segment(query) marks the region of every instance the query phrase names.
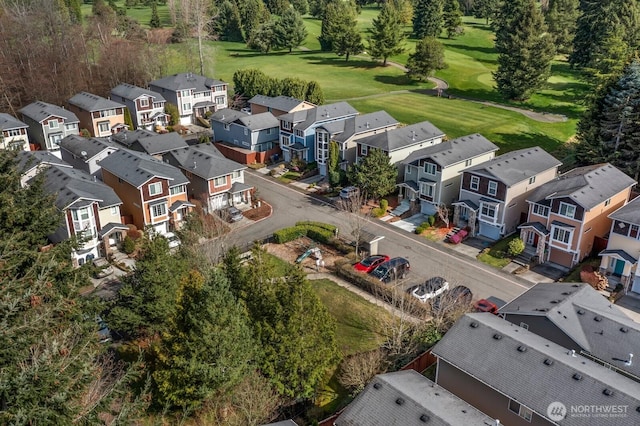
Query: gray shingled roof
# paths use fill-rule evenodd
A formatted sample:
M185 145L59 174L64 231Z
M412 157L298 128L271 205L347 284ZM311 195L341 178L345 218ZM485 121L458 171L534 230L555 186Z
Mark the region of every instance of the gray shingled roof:
M298 426L297 423L292 420L283 420L285 421L279 421L274 423L270 423L262 426Z
M476 133L431 146L413 152L402 162L405 164L417 164L418 160L425 158L430 158L437 164L443 167L447 167L490 152L494 152L499 149L497 146L480 134Z
M635 410L640 404L640 384L582 356L572 356L568 350L521 327L488 313L466 314L452 327L434 348L432 353L490 387L528 407L540 416L547 418L547 409L552 402L562 402L566 407L591 405L604 406L617 405L629 407L626 417L615 418L615 425L640 425L640 413ZM556 423L568 426L586 424L584 418L568 416ZM605 395L605 389L612 391L611 395Z
M337 426L414 426L432 425L437 426L460 425L479 426L496 425L495 420L481 412L440 386L413 370L408 370L377 375L357 397L339 416L333 423Z
M72 167L70 164L54 155L50 151L42 150L36 151L18 151L16 161L17 159L17 167L20 172L24 174L42 164L55 165L63 167Z
M238 120L242 125L253 131L271 128L275 128L279 127L279 120L273 116L272 112L265 112L263 113L255 114L242 117L241 116Z
M551 155L539 147L534 147L514 151L498 156L493 159L464 170L479 175L483 175L502 182L509 187L528 179L542 172L563 164Z
M338 142L344 142L359 134L365 133L386 128L400 123L385 111L382 110L371 113L348 118L347 120L328 123L325 125L321 126L334 135L332 139ZM342 125L341 129L332 130L334 125Z
M226 158L220 152L213 144L199 144L176 150L167 153L166 155L173 157L184 169L206 180L214 179L214 178L227 175L233 172L246 169L246 166Z
M135 187L139 187L155 177L160 177L170 180L169 185L172 186L183 184L188 184L188 180L179 169L161 161L147 154L126 149L120 149L97 163L99 166L121 179L129 183Z
M23 128L28 128L28 125L24 123L16 118L6 113L0 113L0 130L7 130Z
M51 166L44 171L44 189L49 193L56 194L56 199L55 203L59 210L63 210L73 205L80 206L89 201L97 201L101 209L102 208L123 204L112 188L100 181L93 180L92 176L83 171L66 167Z
M446 136L443 132L428 121L422 122L398 128L374 135L359 139L357 143L380 149L386 152L390 152L437 138Z
M126 106L120 103L86 92L80 92L67 101L68 103L76 106L86 111L92 112L117 108L123 108Z
M128 83L123 83L111 89L111 94L114 94L126 99L134 100L142 96L149 96L153 97L155 102L165 101L165 98L160 94L149 89L145 89Z
M66 124L80 122L76 115L72 112L59 106L40 101L36 101L31 103L19 110L23 116L29 117L35 121L40 122L52 116L64 118Z
M193 89L197 92L209 91L215 86L225 84L223 81L214 79L191 73L179 73L149 82L149 86L156 86L173 91L189 89Z
M143 136L139 137L137 142L144 151L150 155L162 154L170 151L188 147L187 141L175 132L168 132L170 133L159 134L155 134L147 136Z
M231 123L241 118L251 115L245 112L232 109L228 108L224 108L216 111L210 117L211 120L216 121L223 123Z
M640 197L636 197L636 198L630 201L625 205L615 211L609 215L609 218L621 221L632 224L640 224Z
M107 138L97 138L99 137L86 138L76 135L68 135L60 141L60 147L73 154L81 158L85 157L85 160L89 160L100 153L108 149L119 149L118 145L112 142ZM84 151L85 155L82 154Z
M588 210L636 184L634 180L609 163L594 165L576 168L559 176L553 180L542 185L538 188L528 197L526 201L537 202L545 200L561 198L569 198L584 208Z
M151 131L143 128L139 128L133 131L129 130L123 130L114 134L110 136L112 141L118 142L120 144L126 147L130 147L140 139L140 138L157 135L157 133Z
M519 229L530 227L534 228L540 233L544 235L549 235L550 231L545 227L545 225L539 222L527 222L518 226L518 230Z
M292 97L280 95L281 96L272 97L264 95L256 95L248 101L251 104L255 104L274 109L281 111L285 111L289 112L301 104L306 102Z
M316 107L282 115L277 118L283 121L287 121L295 123L294 129L304 131L316 123L319 122L338 119L344 119L350 116L359 114L357 113L359 112L346 102L338 102L333 104L321 105Z

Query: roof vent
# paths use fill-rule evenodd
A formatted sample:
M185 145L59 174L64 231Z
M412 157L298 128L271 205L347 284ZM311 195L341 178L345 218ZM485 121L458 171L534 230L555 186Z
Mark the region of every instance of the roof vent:
M603 390L603 394L607 396L611 396L615 393L610 389L606 388Z
M620 330L622 333L626 333L630 330L626 327L621 327Z
M470 327L473 328L477 328L479 326L478 322L474 321L470 323Z
M397 398L395 402L396 402L397 405L403 405L405 402L403 398Z
M383 386L378 382L375 382L373 385L374 389L379 389Z
M558 300L551 300L550 303L553 304L557 304L558 302Z
M603 318L601 316L597 316L593 318L595 319L594 320L597 322L601 322Z
M563 292L560 294L567 296L573 294L570 292Z
M573 379L577 381L581 381L583 378L582 374L576 373L572 375Z
M640 407L639 405L636 409L637 412L640 412Z
M580 309L576 312L580 315L584 315L585 313L585 311L581 309Z
M502 335L501 335L497 333L493 335L493 338L496 340L500 340L502 339Z
M428 415L424 414L422 414L419 419L420 421L425 423L429 421L430 419ZM639 412L640 411L640 407L638 407Z
M527 347L523 345L519 345L517 349L518 351L523 353L527 351Z
M548 358L546 358L543 363L548 366L549 366L553 365L554 361Z

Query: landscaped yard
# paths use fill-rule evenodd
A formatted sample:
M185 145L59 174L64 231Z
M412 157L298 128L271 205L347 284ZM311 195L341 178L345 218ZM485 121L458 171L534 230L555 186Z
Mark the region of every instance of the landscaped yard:
M519 234L515 233L498 241L489 248L477 256L478 260L489 265L500 269L506 266L511 262L511 258L508 254L508 245L510 241L516 238L519 238Z

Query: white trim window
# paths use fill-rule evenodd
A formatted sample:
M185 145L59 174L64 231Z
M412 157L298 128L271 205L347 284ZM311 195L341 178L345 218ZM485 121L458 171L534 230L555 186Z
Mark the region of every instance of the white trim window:
M216 105L224 105L226 102L226 97L224 96L216 96L214 100L215 100Z
M291 131L290 130L292 129L292 123L287 121L282 121L282 129Z
M573 230L571 229L561 227L557 226L552 226L551 237L552 241L558 242L564 244L569 244L572 239Z
M361 155L364 156L368 155L368 146L366 145L361 145L360 152Z
M98 129L100 133L105 133L110 132L110 123L107 121L103 122L98 123Z
M471 176L470 183L470 189L474 191L478 191L479 190L480 178L476 176Z
M321 130L316 130L316 150L317 156L316 160L318 164L326 164L328 160L329 152L329 133Z
M226 176L222 176L214 179L214 187L219 187L223 186L227 184L227 178Z
M232 182L234 182L242 179L243 177L243 171L241 170L237 170L232 172Z
M424 165L424 173L431 175L435 175L437 169L435 164L433 163L425 162Z
M542 205L538 204L534 204L532 210L533 214L544 217L548 217L549 216L550 208L547 206Z
M516 414L520 417L529 422L533 421L532 420L532 410L512 399L509 399L508 410Z
M498 184L496 181L489 181L488 184L487 194L493 196L494 196L497 194Z
M48 123L50 129L58 129L59 127L59 123L57 119L55 120L50 120Z
M576 208L575 206L567 203L561 202L559 208L558 214L571 219L575 218Z
M171 187L170 190L170 195L175 195L183 193L187 192L186 191L186 185L176 185L178 186Z
M302 138L304 138L305 137L304 132L305 131L299 130L295 130L294 132L295 136Z
M75 123L70 123L72 124L65 124L65 130L68 131L77 131L78 127L79 126Z
M492 222L496 223L497 218L498 214L498 205L494 203L481 202L480 209L480 213L483 219L491 219Z
M421 182L420 183L420 194L427 197L432 198L434 197L435 189L435 183Z
M192 110L191 103L187 102L182 104L182 111L184 112L188 112Z
M156 182L152 184L149 184L148 188L149 192L149 195L152 196L158 195L162 193L162 183L160 182Z
M144 97L140 99L140 106L143 107L148 107L149 105L149 98L145 97Z
M470 167L472 164L472 159L469 159L465 160L465 167Z
M151 210L150 208L152 218L162 217L167 215L167 207L166 203L161 203L157 204L151 205Z
M291 143L291 139L290 135L282 135L280 136L281 140L281 146L286 147L288 147Z

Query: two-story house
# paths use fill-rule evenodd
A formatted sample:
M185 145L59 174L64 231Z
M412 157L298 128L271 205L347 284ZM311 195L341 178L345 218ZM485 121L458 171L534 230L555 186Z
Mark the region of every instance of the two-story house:
M131 144L130 149L148 154L162 160L162 156L169 151L181 149L188 147L187 141L176 132L168 132L170 133L146 135L139 135L136 139L136 141Z
M73 112L79 120L81 130L86 129L92 137L106 137L128 128L124 120L124 111L125 105L87 92L80 92L68 100L68 104L69 110Z
M64 215L64 219L55 233L49 236L50 241L55 244L67 240L72 237L77 237L80 246L71 254L74 265L78 266L97 257L104 257L108 253L111 234L121 235L127 228L122 225L120 211L121 201L113 189L82 171L67 167L51 166L43 171L44 177L44 190L51 194L55 194L55 205ZM102 229L109 225L109 234Z
M610 164L605 163L577 168L561 175L539 187L526 198L529 205L527 222L519 227L521 237L532 250L540 263L551 262L569 268L574 266L590 254L593 248L595 237L605 237L611 227L611 220L608 215L625 204L629 197L631 189L637 182Z
M290 161L294 159L298 159L307 162L312 162L316 161L316 156L315 147L319 144L329 146L328 133L325 133L327 139L322 141L316 141L316 134L315 129L330 122L341 121L357 116L358 112L346 102L339 102L337 103L318 106L314 108L301 110L281 115L277 117L280 122L280 146L285 161Z
M181 227L184 219L194 205L189 202L187 196L187 186L189 181L179 169L173 166L144 153L129 150L123 148L113 153L98 163L102 168L102 177L104 182L114 189L122 201L122 213L126 218L126 223L132 223L139 229L144 230L151 227L155 232L163 235Z
M92 176L101 179L101 169L97 163L118 149L120 148L107 138L84 138L77 135L71 135L64 138L60 143L60 152L63 160L70 164L76 169L82 170Z
M327 167L329 160L329 146L331 140L338 144L338 162L341 169L346 171L349 164L353 164L356 160L356 149L357 141L363 138L397 128L399 123L385 111L378 111L372 113L350 117L345 120L336 121L323 124L315 129L315 136L316 144L315 149L318 168L321 175L326 176L328 172Z
M520 326L511 323L489 313L473 313L461 317L432 350L437 359L436 383L481 411L507 425L519 426L540 425L554 425L573 426L614 424L620 426L640 425L640 412L634 408L640 406L640 382L614 371L597 362L577 354ZM629 360L626 353L622 361Z
M402 163L409 154L416 150L439 144L444 140L445 133L427 121L422 122L382 132L363 138L357 140L356 157L356 162L358 162L367 155L373 149L377 149L383 151L389 158L391 164L398 166L398 176L400 181L404 175L404 164Z
M0 113L0 149L9 150L30 151L30 143L28 135L28 125L25 123L6 113Z
M19 151L17 158L17 169L20 173L20 182L22 187L26 187L28 185L28 181L30 180L43 170L50 166L67 167L71 168L72 166L49 151L37 150L39 151Z
M206 113L215 111L228 107L228 96L227 92L228 86L225 82L190 73L176 74L149 82L149 89L160 94L169 102L177 106L179 114L179 124L185 125L190 124L197 124L197 117L201 117L206 118Z
M467 168L463 171L459 199L454 204L454 217L458 218L457 224L466 222L471 230L471 235L480 235L492 240L497 240L516 231L518 225L526 221L528 206L526 202L527 197L533 190L555 178L561 162L539 147L534 147L514 151L501 155L483 163Z
M124 104L128 108L135 129L142 127L148 130L154 130L164 128L168 123L168 116L165 112L165 107L166 101L162 95L151 90L142 88L126 83L122 83L111 90L110 94L110 98L114 101Z
M126 148L140 151L144 151L143 150L138 143L138 139L157 135L157 133L151 131L143 128L139 128L133 131L129 130L124 130L115 134L111 136L111 140Z
M257 114L266 112L270 112L276 117L285 114L316 107L316 105L309 102L300 100L292 97L282 95L274 97L259 94L249 99L248 103L251 114Z
M640 256L640 196L608 215L612 222L606 249L598 253L601 257L600 272L607 275L618 277L626 289L636 293L640 293L640 270L638 270L638 260Z
M274 155L280 156L281 152L278 141L279 137L279 122L270 111L252 114L230 109L223 109L212 114L210 120L213 133L213 139L216 143L216 147L227 157L244 164L264 163Z
M244 183L244 172L246 166L226 158L212 144L199 144L182 149L171 151L165 154L164 158L166 162L179 168L189 179L188 192L190 198L200 200L206 211L210 213L231 206L239 207L251 203L251 191L253 187Z
M474 165L493 159L498 147L480 134L472 134L414 151L402 161L405 166L404 178L400 185L400 195L402 199L419 200L421 213L427 215L434 215L440 205L449 206L458 199L463 170ZM458 223L454 216L453 222Z
M67 136L72 135L79 135L79 118L72 112L59 106L40 101L36 101L22 108L20 112L25 123L29 125L28 133L31 143L39 145L39 149L49 151L60 157L59 146L60 141Z

